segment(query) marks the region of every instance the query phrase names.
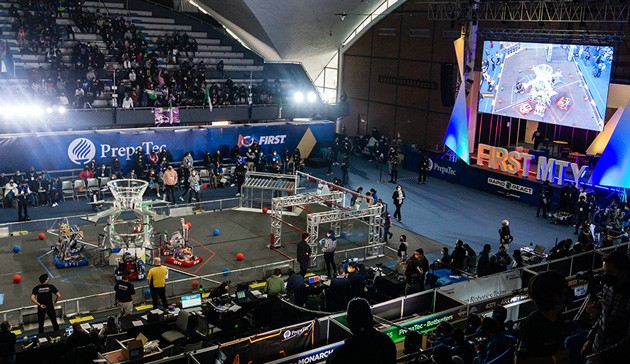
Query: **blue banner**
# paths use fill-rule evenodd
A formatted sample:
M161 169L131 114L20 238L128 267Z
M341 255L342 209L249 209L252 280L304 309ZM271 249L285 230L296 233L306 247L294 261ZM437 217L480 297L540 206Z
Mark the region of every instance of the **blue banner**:
M219 149L227 158L231 149L237 144L243 156L251 142L257 140L264 154L270 154L276 149L280 155L286 147L291 153L299 144L303 159L308 156L317 142L328 142L334 138L334 122L316 122L314 123L293 123L229 126L225 127L158 129L131 129L127 131L106 131L27 134L0 138L0 154L3 158L2 171L8 173L27 170L31 166L38 170L46 169L50 171L81 168L93 158L98 165L102 164L111 165L113 158L118 157L123 171L127 171L133 166L137 147L147 156L151 151L165 148L173 155L173 161L178 162L182 160L186 152L191 151L195 160L201 160L206 152L213 153Z

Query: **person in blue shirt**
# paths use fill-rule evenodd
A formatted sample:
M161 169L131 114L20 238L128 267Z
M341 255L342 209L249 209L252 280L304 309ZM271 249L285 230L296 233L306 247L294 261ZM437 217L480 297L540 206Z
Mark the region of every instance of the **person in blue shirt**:
M500 330L499 325L493 318L483 318L481 326L481 331L487 338L487 352L486 363L491 361L496 364L512 364L514 361L514 346L517 340L513 337L504 333Z

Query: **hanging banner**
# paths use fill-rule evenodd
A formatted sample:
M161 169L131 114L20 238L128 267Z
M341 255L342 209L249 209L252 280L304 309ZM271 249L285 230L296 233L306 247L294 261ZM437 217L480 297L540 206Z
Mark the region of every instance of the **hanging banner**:
M313 349L315 344L315 330L316 326L315 321L311 321L304 324L304 323L254 336L244 339L220 345L219 348L227 358L224 363L248 363L252 364L265 363L278 359Z
M231 149L236 146L241 154L245 153L254 140L258 142L263 153L270 154L275 150L280 154L286 148L292 153L295 148L299 147L303 158L307 158L318 142L327 142L333 140L334 122L318 122L297 124L287 123L199 128L142 129L89 131L76 132L24 134L13 136L0 137L0 153L3 157L2 172L12 173L18 170L24 171L32 166L38 171L44 169L50 171L82 168L86 164L93 159L99 164L111 165L113 158L119 158L124 173L128 172L135 165L135 155L139 149L144 155L166 148L176 162L182 161L186 152L191 152L195 160L202 160L206 152L214 153L219 149L224 156L229 157Z
M154 117L155 125L157 126L174 125L179 124L179 107L163 108L156 107L154 110Z
M469 304L494 298L509 295L515 292L520 292L522 283L521 276L522 270L512 270L503 273L474 279L438 288L440 292L466 303Z

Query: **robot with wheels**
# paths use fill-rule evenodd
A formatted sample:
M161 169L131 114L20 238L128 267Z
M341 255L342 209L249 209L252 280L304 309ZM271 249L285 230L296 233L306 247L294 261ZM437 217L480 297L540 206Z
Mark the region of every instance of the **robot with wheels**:
M50 249L56 253L53 258L56 267L59 268L75 267L88 265L88 259L81 253L86 245L80 243L80 239L84 238L82 231L75 225L70 225L66 223L59 224L59 238L55 246Z
M142 280L146 278L146 270L144 262L136 256L132 256L130 252L125 252L123 256L119 261L118 265L115 270L115 277L116 281L120 281L124 277L128 280L133 281L138 280Z
M192 247L188 242L188 233L189 227L182 217L181 221L182 227L181 231L175 231L171 236L169 240L168 235L168 231L165 230L162 236L160 248L162 255L168 256L167 257L165 262L184 267L191 267L202 262L202 258L194 255Z

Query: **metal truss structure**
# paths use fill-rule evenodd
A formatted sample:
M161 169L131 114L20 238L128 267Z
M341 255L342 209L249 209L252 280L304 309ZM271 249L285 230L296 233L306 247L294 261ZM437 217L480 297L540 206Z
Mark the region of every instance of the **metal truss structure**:
M547 41L561 43L570 43L577 42L581 44L609 45L616 42L622 42L625 36L624 32L606 32L604 31L592 32L585 30L576 30L572 31L564 30L534 29L480 29L476 30L478 36L488 40L515 41L534 41L544 39Z
M579 1L547 0L523 0L519 1L497 0L486 0L471 2L467 0L458 0L450 1L427 1L428 9L428 19L434 20L511 21L525 22L600 23L627 23L630 19L630 5L624 1L613 0Z
M335 210L317 213L312 213L307 215L307 232L310 234L308 242L311 248L313 256L311 262L312 267L317 265L316 255L318 250L319 225L326 223L331 223L331 229L335 230L335 235L339 237L340 229L340 225L341 221L359 219L366 219L369 227L368 240L368 245L373 248L368 251L373 255L379 254L382 248L381 237L383 227L381 221L384 208L382 205L376 205L365 209L355 210Z
M274 198L287 195L295 194L297 190L297 175L292 175L278 174L259 172L248 172L242 187L242 193L240 197L239 204L240 208L253 208L257 209L262 208Z
M329 204L334 210L343 209L344 193L342 192L336 191L328 194L317 194L313 193L293 195L293 196L276 197L272 199L271 211L270 212L271 228L270 247L275 248L281 247L282 229L282 217L284 208L316 203L321 204Z

